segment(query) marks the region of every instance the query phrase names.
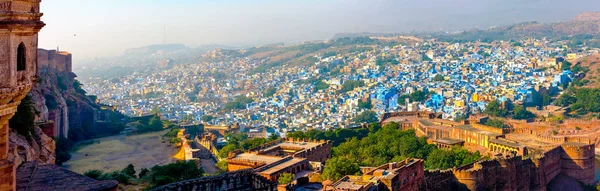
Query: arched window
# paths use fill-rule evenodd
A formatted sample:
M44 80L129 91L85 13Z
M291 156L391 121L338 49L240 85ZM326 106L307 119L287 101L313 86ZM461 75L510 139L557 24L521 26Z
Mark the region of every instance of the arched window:
M18 46L17 53L17 71L21 71L26 70L26 51L24 43L22 43Z

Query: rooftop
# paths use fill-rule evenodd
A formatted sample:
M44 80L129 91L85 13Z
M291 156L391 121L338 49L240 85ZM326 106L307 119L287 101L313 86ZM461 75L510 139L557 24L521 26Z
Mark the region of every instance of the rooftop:
M297 164L302 162L306 160L307 159L303 159L293 158L289 160L280 164L274 166L261 171L260 173L271 174L275 173L286 168Z
M39 191L62 190L94 191L112 190L116 188L119 182L113 180L99 181L88 177L59 167L55 165L49 164L39 165L33 161L28 163L25 163L18 168L16 173L17 177L17 190Z
M456 126L455 128L464 130L474 132L481 134L486 134L492 136L500 136L500 134L496 134L491 132L482 130L475 128L470 124L468 124L466 125Z
M433 142L441 143L444 144L449 145L453 145L463 143L465 142L462 140L447 138L441 138L439 139L433 140Z
M502 139L490 139L489 141L490 143L494 143L506 146L517 148L523 147L523 146L516 142L512 141L510 141Z
M278 161L282 159L281 157L275 156L263 155L259 155L251 153L240 153L242 154L238 154L234 159L239 159L253 161L258 161L266 163L267 165Z

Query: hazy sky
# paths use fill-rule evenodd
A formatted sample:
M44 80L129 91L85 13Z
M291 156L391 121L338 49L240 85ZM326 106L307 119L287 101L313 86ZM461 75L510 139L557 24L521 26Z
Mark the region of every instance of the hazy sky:
M248 45L327 39L340 32L405 32L413 30L454 30L503 25L526 21L554 22L570 20L580 12L589 11L600 11L600 0L594 0L42 0L41 10L45 14L42 18L47 25L40 34L40 48L53 48L59 47L63 50L73 53L75 60L107 56L118 55L128 48L162 43L166 27L166 43L182 43L192 47L203 44Z

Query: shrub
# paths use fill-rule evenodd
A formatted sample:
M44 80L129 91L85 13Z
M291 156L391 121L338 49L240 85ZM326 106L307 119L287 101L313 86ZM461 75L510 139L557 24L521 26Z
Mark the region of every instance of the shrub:
M136 173L135 168L133 164L129 164L126 168L122 169L122 171L123 173L132 177L136 177L135 176Z
M286 185L289 184L294 181L295 177L295 175L293 174L287 173L283 173L278 179L278 183L282 185Z
M94 179L97 179L104 174L103 173L101 170L89 170L85 172L84 173L83 175L87 176Z

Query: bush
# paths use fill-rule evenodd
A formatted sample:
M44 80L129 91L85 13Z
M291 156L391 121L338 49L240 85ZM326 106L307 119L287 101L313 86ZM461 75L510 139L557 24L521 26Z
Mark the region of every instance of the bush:
M34 127L35 111L34 104L30 95L28 95L24 98L23 98L17 108L17 111L13 117L9 121L9 127L16 130L18 134L22 135L31 140L33 133Z
M150 171L146 168L142 168L138 176L139 176L140 179L144 177L149 174Z
M295 175L293 174L287 173L283 173L278 179L278 183L281 185L285 185L289 184L294 181L295 177Z
M198 167L194 161L179 161L161 166L155 166L151 168L151 183L155 186L159 186L174 182L196 178L201 177L204 173L202 169Z
M101 170L89 170L85 172L82 174L86 176L94 179L97 179L104 174L103 173Z
M130 179L133 178L125 174L120 171L112 171L114 172L106 173L105 173L98 177L98 180L115 180L119 182L121 184L128 184L130 183Z
M129 164L127 167L122 170L123 173L132 177L135 177L136 175L136 173L135 168L133 164Z
M216 166L222 171L225 172L227 172L228 168L228 163L225 160L217 162Z
M56 155L56 164L60 166L64 162L68 161L71 157L70 152L73 146L73 142L68 139L63 137L60 137L55 140L56 142L56 147L55 151Z
M508 127L503 120L495 119L488 119L485 124L485 125L498 128L506 128Z
M354 120L355 123L373 123L378 121L377 114L374 112L370 110L366 110L368 111L365 111L355 117Z

